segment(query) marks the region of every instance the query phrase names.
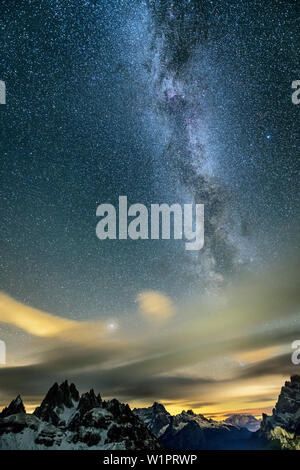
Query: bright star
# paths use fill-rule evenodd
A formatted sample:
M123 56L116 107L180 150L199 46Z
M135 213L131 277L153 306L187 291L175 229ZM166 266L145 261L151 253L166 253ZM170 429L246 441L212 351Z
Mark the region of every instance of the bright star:
M119 326L117 322L113 320L109 320L106 324L106 326L107 330L112 331L118 330Z

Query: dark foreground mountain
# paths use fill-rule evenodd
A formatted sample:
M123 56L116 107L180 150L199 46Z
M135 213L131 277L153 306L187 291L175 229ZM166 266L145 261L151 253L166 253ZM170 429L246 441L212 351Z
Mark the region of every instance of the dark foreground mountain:
M99 395L96 396L93 390L80 396L74 384L69 385L67 381L59 385L55 383L48 392L40 407L35 410L33 414L27 414L19 395L0 415L0 449L67 449L140 450L144 449L151 450L159 449L160 445L155 437L135 414L130 410L129 406L121 403L117 400L103 401Z
M155 403L150 407L133 410L143 421L150 430L157 436L164 447L175 450L228 449L235 449L248 448L254 445L254 441L250 440L252 433L244 427L239 426L224 422L219 422L206 418L201 414L196 414L191 410L183 412L175 416L171 416L161 404Z
M300 450L300 375L291 376L291 380L286 382L282 388L276 405L271 416L263 415L263 417L260 429L257 434L260 438L265 440L269 447L274 448L297 450Z

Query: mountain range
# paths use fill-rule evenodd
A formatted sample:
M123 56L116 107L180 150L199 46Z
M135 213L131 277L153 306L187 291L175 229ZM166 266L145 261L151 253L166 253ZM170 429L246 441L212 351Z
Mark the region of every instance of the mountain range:
M184 411L174 416L167 412L163 405L155 402L151 407L138 409L134 409L133 411L155 435L163 446L169 449L176 450L219 449L240 448L241 444L250 438L252 433L247 428L222 421L220 422L207 418L201 414L195 414L192 410Z
M149 408L135 408L132 412L129 406L115 399L104 401L93 389L86 393L80 395L75 385L66 381L59 385L55 383L49 390L39 407L31 414L27 413L19 394L0 414L0 450L15 449L74 449L127 450L151 450L168 449L172 450L231 449L267 449L271 448L300 450L300 376L292 376L282 388L276 405L271 416L263 415L261 422L251 415L235 414L228 417L223 421L216 421L189 410L173 416L166 410L163 404L155 402Z

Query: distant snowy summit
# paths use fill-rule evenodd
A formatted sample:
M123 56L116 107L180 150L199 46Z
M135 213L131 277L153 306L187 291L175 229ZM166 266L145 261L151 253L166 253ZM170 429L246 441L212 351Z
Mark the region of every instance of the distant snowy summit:
M252 432L256 432L260 427L261 419L258 419L251 415L245 414L233 414L224 420L225 423L232 424L232 425L245 428Z
M93 390L80 396L74 384L70 384L66 381L60 385L56 383L51 387L41 404L32 414L26 414L20 395L10 405L0 413L0 449L69 449L136 450L147 449L152 450L159 449L160 445L158 441L136 415L133 414L128 405L122 404L117 400L103 401L98 393L96 396Z

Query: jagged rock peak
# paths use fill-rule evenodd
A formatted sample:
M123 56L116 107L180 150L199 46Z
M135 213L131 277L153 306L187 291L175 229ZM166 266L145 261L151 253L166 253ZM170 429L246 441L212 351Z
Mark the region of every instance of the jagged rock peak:
M284 387L282 387L281 392L279 396L278 401L273 411L273 415L275 416L279 414L286 413L290 413L295 414L299 411L300 405L300 375L297 375L292 376L290 381L286 381Z
M79 393L74 384L69 385L68 381L66 380L61 384L59 386L57 382L50 388L41 404L41 408L46 404L50 404L54 406L64 405L71 408L74 404L73 402L79 401Z
M147 408L138 408L140 409L135 408L133 411L147 426L154 435L158 437L163 433L169 424L171 419L171 415L170 414L161 403L155 402L154 401L153 405Z
M40 406L34 410L34 415L57 426L60 421L60 416L62 412L63 414L65 408L71 409L78 404L80 396L78 391L73 383L69 384L67 380L63 382L59 386L57 382L50 388Z
M8 407L4 408L0 414L0 418L4 418L12 415L22 413L26 413L24 405L22 399L20 395L19 395L13 400L12 400Z
M82 394L77 405L76 412L69 423L69 428L73 430L78 429L81 424L82 418L86 415L92 410L96 408L102 407L103 402L99 393L96 397L94 390L92 389L88 392Z
M295 375L291 377L290 381L286 381L284 386L282 388L275 407L271 416L264 414L259 433L261 437L270 441L271 445L276 445L283 449L287 449L300 450L300 375Z
M163 404L156 402L154 402L152 406L153 410L156 412L161 412L168 413Z
M184 410L178 415L176 416L180 417L180 416L184 417L188 416L186 417L196 418L196 417L208 422L209 422L209 419L207 418L202 414L197 414L191 409L190 409L186 411Z
M91 409L96 408L101 406L102 399L99 393L96 397L94 390L92 388L90 391L83 394L80 398L78 405L78 410L84 410L85 412Z
M300 385L300 375L295 375L291 376L291 383L299 383Z

